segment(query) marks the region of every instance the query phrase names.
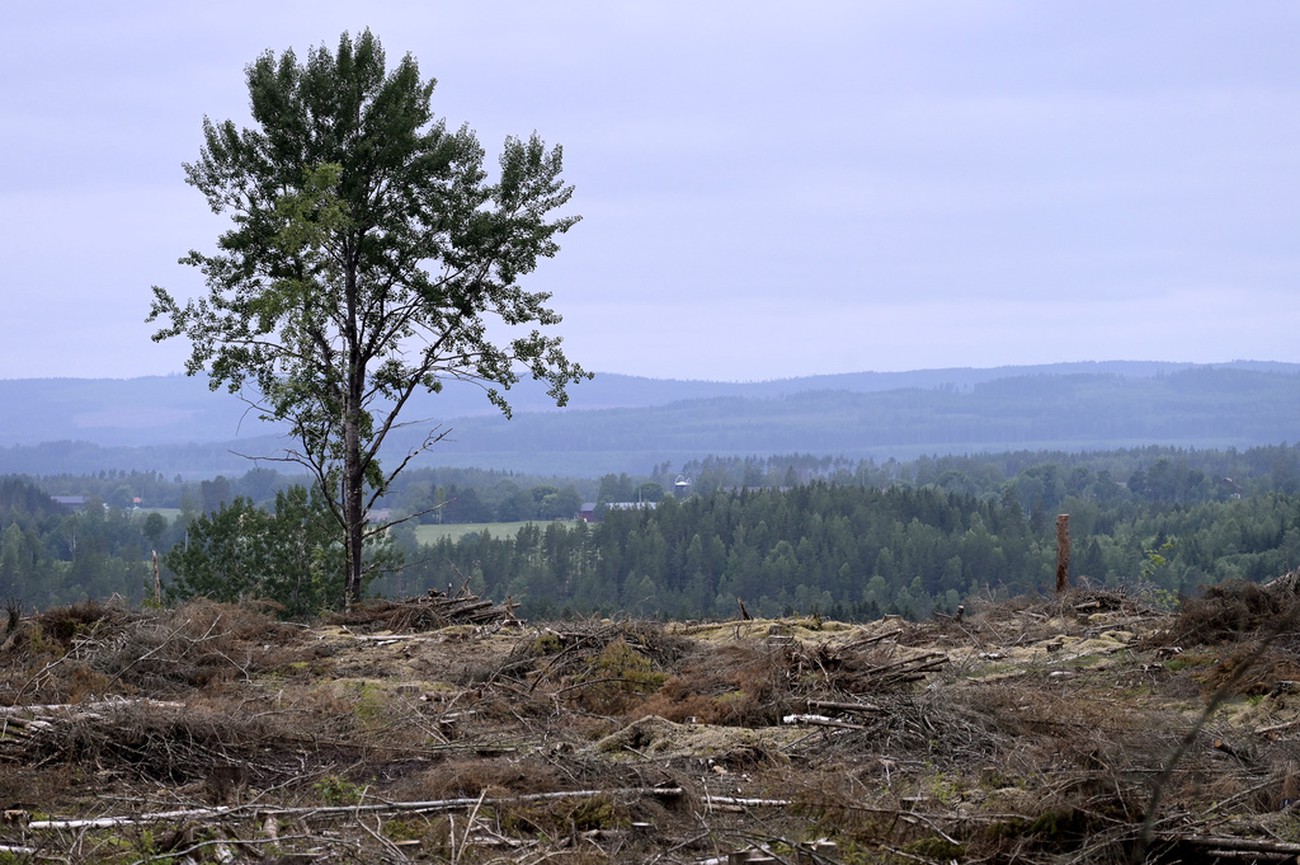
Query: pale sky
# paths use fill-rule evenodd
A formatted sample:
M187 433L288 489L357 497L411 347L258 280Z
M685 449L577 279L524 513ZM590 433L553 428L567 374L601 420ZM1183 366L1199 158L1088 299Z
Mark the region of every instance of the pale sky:
M266 49L336 47L341 32L372 28L392 62L409 51L437 82L435 112L476 129L493 165L504 136L537 133L564 148L567 179L577 186L571 210L585 217L525 285L552 291L569 355L589 369L651 376L749 381L822 373L1118 359L1189 361L1300 359L1300 3L1160 0L737 2L491 2L78 2L8 4L9 40L0 62L0 231L5 309L0 319L0 378L134 376L179 371L185 343L153 344L145 322L152 283L185 298L204 292L198 273L175 263L190 247L208 249L223 226L183 179L181 163L197 158L203 118L247 120L244 67Z

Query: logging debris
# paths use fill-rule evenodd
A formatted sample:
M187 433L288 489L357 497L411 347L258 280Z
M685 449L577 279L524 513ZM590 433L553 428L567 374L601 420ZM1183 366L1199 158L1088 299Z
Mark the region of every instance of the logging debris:
M1122 863L1144 842L1147 863L1295 861L1300 849L1293 823L1300 782L1300 655L1287 633L1262 641L1285 607L1261 605L1240 634L1202 625L1240 616L1241 593L1206 597L1211 607L1166 614L1122 593L1075 591L1054 599L968 604L961 618L852 624L803 619L678 623L601 619L523 624L500 605L462 591L367 605L317 627L278 624L264 608L199 603L172 610L131 610L108 604L53 610L22 620L0 649L0 853L59 862L503 862L817 862ZM1209 715L1210 694L1230 689Z

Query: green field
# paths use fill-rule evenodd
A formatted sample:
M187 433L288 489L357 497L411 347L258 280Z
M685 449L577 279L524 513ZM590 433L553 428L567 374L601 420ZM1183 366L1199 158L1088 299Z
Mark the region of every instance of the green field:
M415 533L417 541L422 544L434 543L444 537L450 537L454 542L467 534L489 531L494 538L513 537L521 528L536 521L515 522L436 524L424 524L416 526ZM576 521L555 521L567 528L572 526ZM549 523L539 523L544 526Z
M422 544L433 543L444 537L450 537L454 542L467 534L488 530L494 538L512 537L523 527L530 524L529 520L518 522L435 524L416 525L415 530L416 540ZM182 514L180 508L140 508L136 514L141 518L149 512L158 512L170 522ZM558 521L567 528L573 525L575 521ZM549 523L539 522L543 527Z

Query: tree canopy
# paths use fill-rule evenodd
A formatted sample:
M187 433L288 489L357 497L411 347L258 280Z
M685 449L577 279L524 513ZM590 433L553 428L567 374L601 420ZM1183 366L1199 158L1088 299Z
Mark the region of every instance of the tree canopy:
M367 30L354 39L344 32L334 53L322 45L300 63L293 51L265 53L246 69L253 127L204 119L201 157L185 166L186 181L204 194L212 210L233 220L210 254L193 250L181 260L203 272L208 294L183 304L155 285L149 320L163 322L153 339L187 338L192 346L186 373L208 372L211 386L246 395L264 418L288 421L295 443L275 458L301 463L313 473L342 531L347 565L344 597L349 603L361 597L365 567L363 545L386 527L368 520L373 504L420 447L396 464L381 469L378 452L412 394L453 380L478 382L491 402L509 416L506 391L526 374L545 383L558 406L567 402L566 386L589 376L565 356L560 337L543 330L560 322L546 292L528 291L518 281L559 250L557 241L580 217L560 213L573 193L561 178L563 152L538 138L506 138L495 174L484 168L484 151L471 129L450 130L430 107L436 81L422 79L416 59L407 55L389 71L380 42ZM426 448L441 436L435 428L423 439Z

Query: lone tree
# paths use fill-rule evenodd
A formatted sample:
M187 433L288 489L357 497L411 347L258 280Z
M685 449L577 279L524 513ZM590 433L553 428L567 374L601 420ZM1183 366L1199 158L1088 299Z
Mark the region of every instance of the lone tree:
M562 152L537 138L507 138L494 177L483 168L484 152L471 129L449 130L429 107L436 81L422 80L416 60L407 55L389 72L380 42L367 30L354 40L344 32L336 54L321 45L301 64L292 51L265 53L246 69L253 127L205 119L201 157L184 167L188 183L203 192L215 214L230 213L233 226L218 237L215 255L192 251L180 260L203 272L208 295L181 305L165 289L155 286L148 322L160 321L155 342L183 335L192 345L186 373L208 372L213 391L222 386L255 404L262 418L288 422L294 443L275 459L299 463L311 471L341 529L346 563L344 602L351 605L363 595L366 542L391 525L368 523L371 507L412 457L441 438L436 429L394 466L381 469L379 452L413 393L440 390L446 380L474 381L508 418L511 410L504 393L524 375L545 382L557 406L567 403L566 386L591 376L565 356L559 338L540 329L561 322L546 293L526 291L518 280L559 249L557 241L580 217L556 214L571 198L572 188L561 180Z

